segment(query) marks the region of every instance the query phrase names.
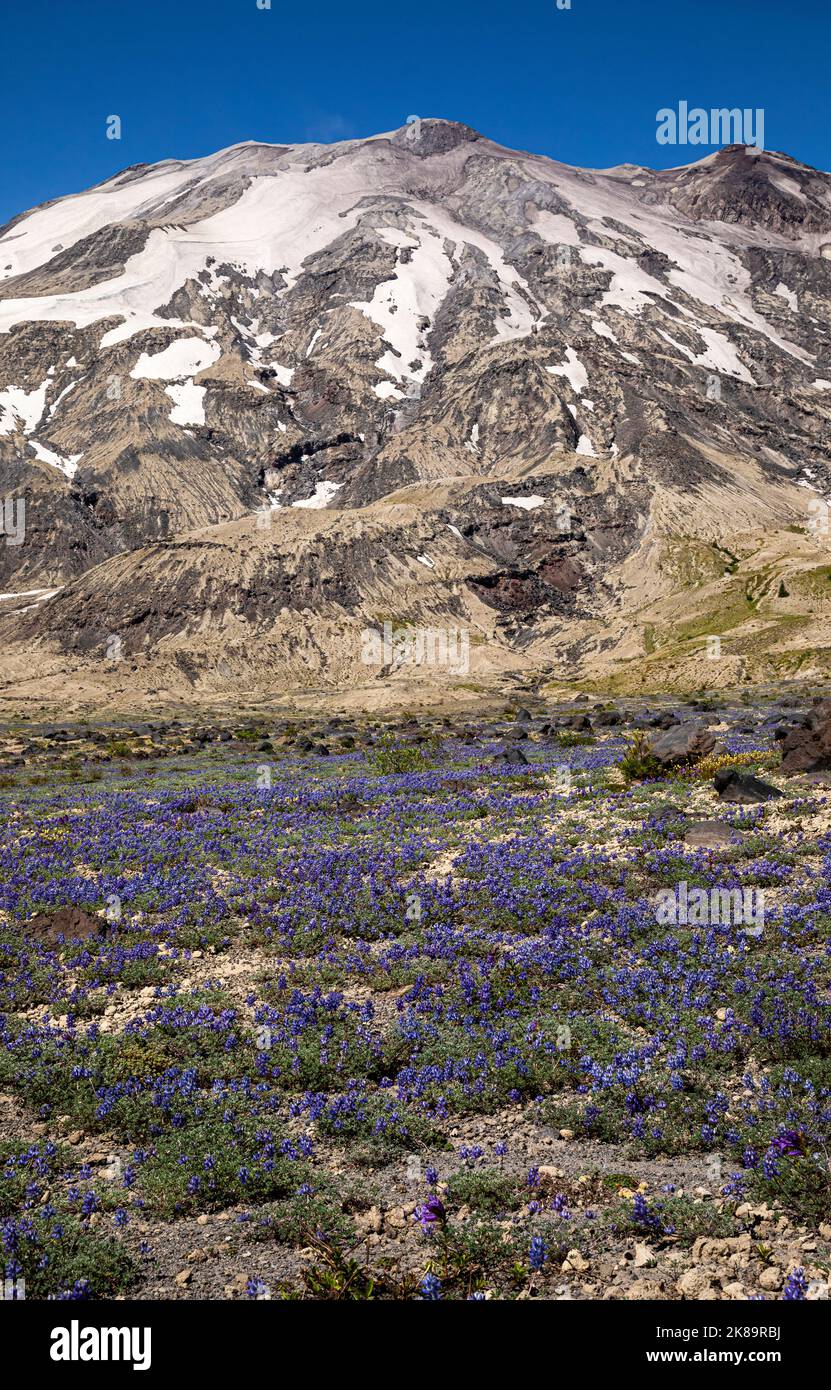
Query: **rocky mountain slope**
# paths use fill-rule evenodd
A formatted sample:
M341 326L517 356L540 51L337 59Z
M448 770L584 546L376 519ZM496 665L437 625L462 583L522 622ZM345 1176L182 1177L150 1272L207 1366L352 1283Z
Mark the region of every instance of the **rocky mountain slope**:
M396 659L370 668L362 658L361 632L387 622L469 632L469 671L422 669L417 676L442 685L486 683L512 671L558 680L664 688L824 674L828 667L829 532L824 500L831 489L831 177L780 154L733 146L685 168L582 170L501 147L457 123L425 119L386 135L329 146L240 145L206 158L133 167L91 191L44 205L0 229L0 465L4 498L25 500L25 540L0 546L0 628L9 697L81 686L210 695L215 689L392 686L414 674ZM718 660L704 661L706 638L721 638Z

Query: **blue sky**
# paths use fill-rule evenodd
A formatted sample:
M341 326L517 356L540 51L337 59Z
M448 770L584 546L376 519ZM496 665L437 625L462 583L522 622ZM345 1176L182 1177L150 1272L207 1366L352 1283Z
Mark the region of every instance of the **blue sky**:
M313 6L272 0L270 11L250 0L18 0L4 9L2 32L6 57L0 99L0 222L42 201L89 186L133 163L197 156L248 138L270 141L338 140L396 128L411 114L460 119L502 143L594 168L629 161L661 168L708 154L708 147L678 148L656 144L656 112L685 100L692 106L764 108L766 145L831 170L830 98L831 8L824 0L571 0L571 9L558 9L556 0L410 0L318 0ZM108 115L122 119L121 141L105 138Z

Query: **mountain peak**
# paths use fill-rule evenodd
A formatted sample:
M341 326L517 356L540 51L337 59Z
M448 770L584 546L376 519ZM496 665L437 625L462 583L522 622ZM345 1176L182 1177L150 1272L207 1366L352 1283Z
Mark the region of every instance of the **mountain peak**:
M414 115L408 119L407 123L393 134L392 141L395 145L403 146L420 155L426 156L444 153L455 148L461 144L479 140L483 138L477 131L462 123L440 118L422 118Z
M10 490L25 494L30 521L25 544L0 547L0 593L39 592L5 641L72 642L81 631L91 653L116 631L135 655L181 649L187 670L203 670L214 620L253 651L262 640L279 663L283 630L294 673L323 649L309 642L308 613L343 633L379 612L454 616L488 632L506 659L523 661L531 643L569 663L570 633L594 631L599 650L614 642L615 613L629 615L621 659L634 651L632 606L670 597L679 574L721 581L735 531L762 526L784 529L786 548L810 529L810 506L831 491L831 280L831 177L779 157L728 150L680 170L581 170L497 145L460 122L416 117L397 130L365 140L295 146L246 142L197 160L138 165L100 186L24 214L0 236L0 458ZM361 663L356 639L338 669Z

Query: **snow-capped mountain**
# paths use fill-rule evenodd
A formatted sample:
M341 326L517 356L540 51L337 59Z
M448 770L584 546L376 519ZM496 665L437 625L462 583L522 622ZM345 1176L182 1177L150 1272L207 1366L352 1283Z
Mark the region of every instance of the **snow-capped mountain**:
M422 119L389 134L329 146L241 144L205 158L133 167L90 191L50 202L0 229L0 460L4 497L26 497L26 542L0 547L3 591L38 596L0 602L17 611L13 639L90 652L114 630L137 656L177 642L193 654L224 624L228 641L272 640L288 614L313 613L324 623L364 622L375 611L451 614L478 628L503 662L574 666L611 647L620 659L649 656L649 607L686 585L724 582L747 557L736 536L793 537L822 544L818 516L831 483L831 177L783 155L735 145L688 166L659 172L631 165L591 172L504 148L454 122ZM310 662L319 676L332 664L326 642L313 640L291 675ZM796 540L769 561L778 576Z

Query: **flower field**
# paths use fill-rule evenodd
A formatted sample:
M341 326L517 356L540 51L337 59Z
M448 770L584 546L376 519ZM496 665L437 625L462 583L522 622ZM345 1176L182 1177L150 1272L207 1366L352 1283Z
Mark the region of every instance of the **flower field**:
M556 722L562 711L472 725L435 720L384 728L359 720L310 729L278 722L198 731L186 725L25 735L29 751L3 774L0 924L0 1229L6 1284L32 1298L469 1299L798 1299L826 1297L831 1251L829 948L831 913L831 787L822 780L777 775L770 709L719 709L726 761L771 778L784 796L756 805L725 804L696 768L627 782L620 769L632 730L648 721L634 706L619 725L575 734ZM656 896L681 884L694 889L764 893L764 924L751 930L731 920L658 921ZM690 824L718 816L720 844L688 844Z

